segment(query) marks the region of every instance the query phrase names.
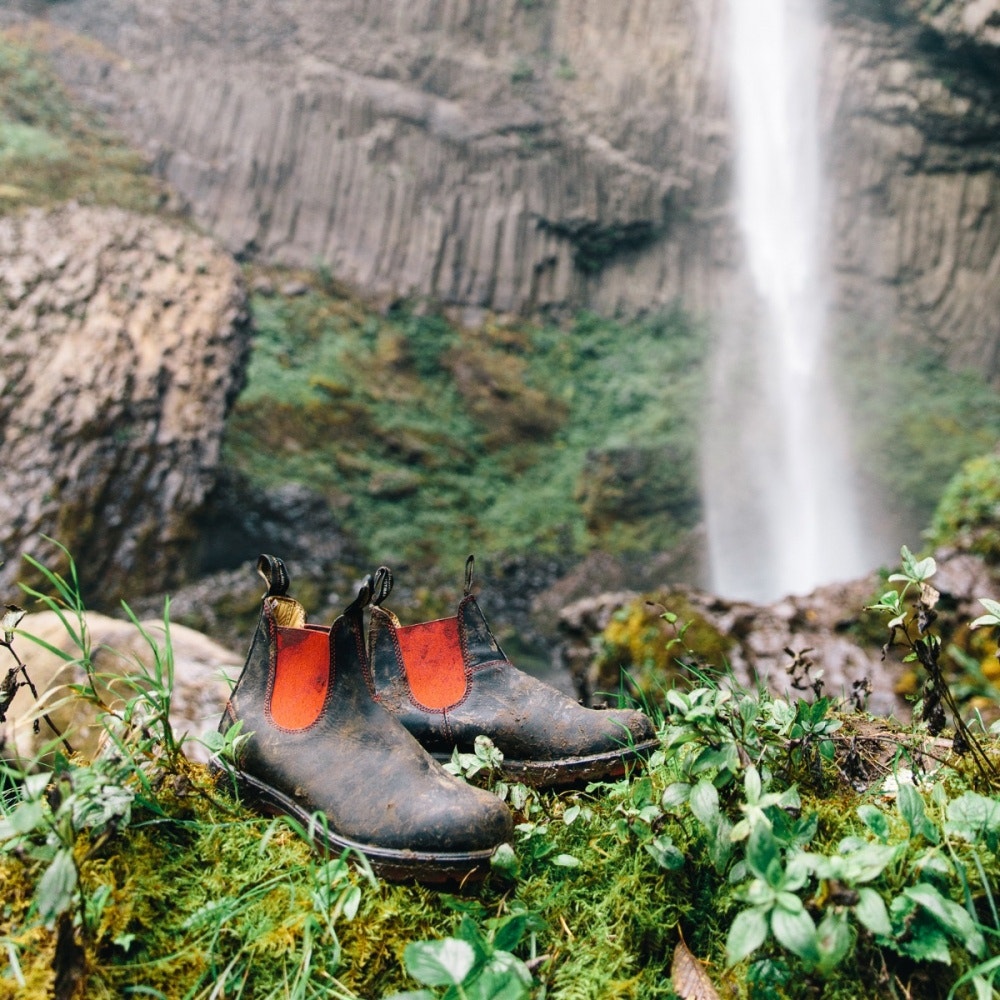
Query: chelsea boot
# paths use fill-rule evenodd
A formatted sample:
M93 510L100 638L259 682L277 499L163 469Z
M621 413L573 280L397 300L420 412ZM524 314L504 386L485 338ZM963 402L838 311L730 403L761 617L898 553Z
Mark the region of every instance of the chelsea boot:
M642 762L659 743L649 717L636 710L601 710L585 708L547 684L519 670L509 661L492 633L472 592L474 559L470 556L466 565L465 591L454 617L405 626L381 605L392 589L392 576L383 566L376 575L369 628L369 651L377 698L433 755L445 760L455 749L471 753L476 736L484 733L504 755L503 771L507 777L542 788L622 776L628 765Z
M363 633L363 613L372 595L372 577L368 577L355 600L329 628L308 625L302 604L287 595L289 577L281 559L262 554L257 565L268 586L245 666L223 714L219 730L225 732L239 720L247 738L239 742L232 774L242 793L270 812L287 812L313 833L315 839L334 850L352 848L364 854L376 872L390 879L455 883L485 875L495 848L509 839L513 826L509 810L498 798L449 775L374 698Z

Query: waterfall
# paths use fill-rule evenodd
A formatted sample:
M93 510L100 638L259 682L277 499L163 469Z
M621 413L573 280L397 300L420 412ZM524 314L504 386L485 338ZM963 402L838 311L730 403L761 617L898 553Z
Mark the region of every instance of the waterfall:
M818 103L821 23L813 0L728 0L728 59L735 144L735 197L749 292L743 305L734 301L718 338L704 445L704 491L713 590L725 596L761 600L808 591L822 583L854 577L866 571L845 423L830 383L826 330L828 296L825 251L830 241L819 138Z

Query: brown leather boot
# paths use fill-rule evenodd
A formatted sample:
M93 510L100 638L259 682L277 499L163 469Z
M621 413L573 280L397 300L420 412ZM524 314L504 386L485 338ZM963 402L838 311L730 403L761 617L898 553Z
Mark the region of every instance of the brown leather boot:
M372 584L369 576L356 599L329 628L306 624L303 605L286 594L290 582L282 560L262 554L257 565L268 586L246 663L219 725L223 733L239 720L249 738L239 745L234 775L241 792L271 812L285 812L316 833L316 839L335 851L351 847L365 854L375 871L389 879L415 879L426 882L459 881L484 876L495 848L512 836L512 819L508 809L496 796L451 777L373 697L363 634L363 611L370 601ZM325 815L326 827L318 830L312 818L317 811Z
M629 764L643 761L659 743L650 719L638 710L590 710L513 666L500 648L471 592L474 561L470 555L466 565L465 594L454 617L402 627L397 617L380 606L392 589L392 576L383 568L376 577L369 631L369 652L378 700L434 755L445 760L456 746L463 752L472 752L476 736L486 734L503 754L505 776L543 788L623 775Z

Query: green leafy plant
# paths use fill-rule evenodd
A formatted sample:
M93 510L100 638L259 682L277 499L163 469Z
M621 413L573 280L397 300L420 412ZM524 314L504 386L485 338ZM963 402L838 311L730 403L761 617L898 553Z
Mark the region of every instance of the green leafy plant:
M944 545L959 545L963 550L977 553L993 565L1000 560L1000 531L997 526L1000 512L1000 457L994 454L974 457L965 462L954 475L943 492L934 513L928 533L930 543L936 547Z
M760 687L748 689L689 654L681 626L673 649L684 664L678 684L661 692L661 744L641 774L556 793L502 782L499 752L486 740L449 762L453 773L504 794L517 814L517 838L499 853L491 877L460 896L370 881L361 858L332 858L311 850L298 823L248 814L201 770L161 746L171 736L155 722L163 698L136 708L128 737L122 737L123 705L107 715L106 754L91 764L59 754L45 777L9 773L0 811L0 954L7 953L5 983L29 998L50 996L55 940L76 941L78 962L58 966L100 995L277 997L570 998L594 996L636 999L684 993L673 977L670 955L682 939L720 995L879 998L888 995L987 999L1000 971L1000 921L993 887L1000 876L1000 809L974 770L928 741L927 729L856 717L854 702L826 697L798 654L804 698L785 698ZM238 729L204 738L224 758L244 735ZM994 627L998 609L985 604L982 627ZM58 605L78 632L72 598ZM852 772L849 761L860 749L869 766ZM159 678L169 687L169 657L163 652ZM904 570L917 578L931 569L916 562ZM983 733L984 754L996 750Z
M74 559L64 545L49 539L60 550L68 565L65 575L26 554L25 559L52 588L52 593L43 593L34 587L22 585L23 591L59 617L75 650L67 651L31 634L30 629L22 630L25 638L45 648L49 653L83 671L84 683L69 685L73 695L90 703L106 720L106 734L124 754L123 740L138 741L133 749L151 756L165 756L173 764L182 755L181 743L174 734L170 719L174 664L170 632L170 598L164 601L162 641L142 625L127 603L122 602L123 610L149 648L149 658L137 659L133 673L101 674L95 670L78 570ZM124 692L129 696L122 698L118 692Z
M387 553L428 568L479 551L580 552L595 546L622 551L668 548L694 526L698 520L696 411L701 391L705 336L679 309L626 324L584 313L565 325L488 321L482 330L463 330L440 315L416 315L411 307L376 316L358 302L324 287L293 298L258 295L251 300L257 332L245 387L229 419L224 446L224 464L266 489L293 480L321 492L342 515L342 523L370 526L355 540L361 551L383 560ZM637 510L623 513L618 473L630 476L625 498ZM642 367L624 363L635 352L648 360Z
M1000 774L964 720L941 664L941 639L931 630L938 615L934 608L940 596L929 581L936 571L936 562L931 556L919 559L904 545L901 550L902 571L889 575L889 582L903 584L902 589L887 590L869 609L888 616L889 639L883 650L883 656L893 644L902 645L906 651L903 662L919 663L926 673L925 683L917 713L933 736L944 730L949 714L955 731L952 746L956 753L970 756L983 782L987 785L996 785L1000 780ZM976 620L981 624L990 624L988 615ZM904 604L908 597L914 598L909 609Z
M394 994L389 1000L517 1000L528 996L533 980L529 968L512 953L531 924L526 914L513 914L495 922L486 934L467 916L460 922L456 936L437 940L411 942L405 947L404 962L408 974L429 989Z
M148 974L172 957L150 953L150 922L131 918L133 904L123 898L122 868L150 866L143 878L156 883L170 845L195 840L207 845L224 830L250 837L251 852L237 851L239 871L229 870L216 888L201 893L200 883L187 890L189 906L177 912L165 909L158 919L173 926L168 949L189 972L200 968L184 992L190 997L245 994L254 968L274 962L275 944L260 946L269 937L286 942L277 951L288 955L271 974L284 986L253 995L355 997L331 975L341 961L340 926L354 919L363 900L359 876L376 884L364 858L327 858L310 853L309 834L289 818L245 820L235 805L221 801L208 774L188 761L169 721L173 676L168 600L165 604L162 639L150 633L123 604L125 613L149 647L148 665L116 686L128 694L121 704L108 702L111 678L95 671L77 569L69 552L59 546L69 565L65 575L33 561L52 594L26 586L25 591L59 616L75 648L75 656L35 637L47 650L82 668L85 682L73 685L73 696L87 700L101 712L104 741L94 760L57 751L51 765L43 755L22 764L0 761L0 880L9 894L24 880L28 887L24 903L0 909L0 941L6 953L9 978L31 997L40 972L34 956L40 937L51 936L51 994L59 1000L80 995L88 983L123 974L126 991L161 997L174 996L127 971L144 968ZM14 641L31 637L19 609L6 617L3 644L14 653ZM243 738L237 726L204 742L224 755ZM298 844L304 857L273 868L271 856ZM26 665L17 657L16 675L29 678ZM252 830L267 825L254 839ZM212 820L197 817L210 811Z
M110 894L101 887L89 891L81 875L81 867L100 853L106 842L129 825L135 796L133 765L116 758L101 758L86 766L74 765L59 754L53 773L20 773L8 765L2 765L6 785L16 787L16 793L8 796L0 815L0 852L26 859L40 870L27 921L36 920L56 932L57 978L69 992L86 973L86 944L92 944ZM79 847L82 839L87 840L84 850Z

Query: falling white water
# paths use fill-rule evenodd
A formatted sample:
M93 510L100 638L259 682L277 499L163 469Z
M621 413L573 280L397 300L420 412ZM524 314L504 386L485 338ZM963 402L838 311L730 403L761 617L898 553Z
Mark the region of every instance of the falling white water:
M818 585L866 572L844 425L828 379L826 332L827 294L825 248L829 244L818 131L819 19L814 0L728 0L728 56L735 137L737 213L751 292L747 309L734 305L718 343L705 446L705 498L713 590L725 596L762 600L809 591Z

